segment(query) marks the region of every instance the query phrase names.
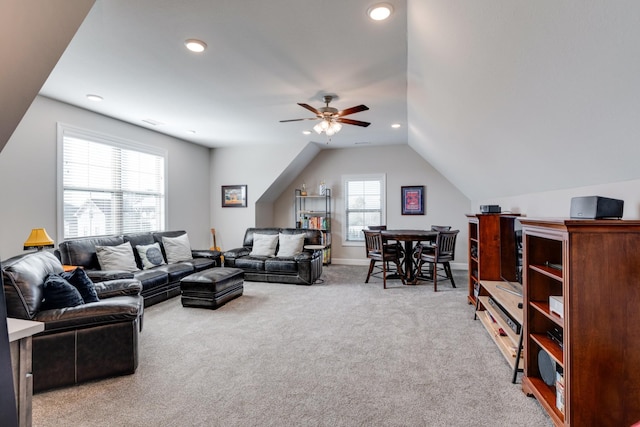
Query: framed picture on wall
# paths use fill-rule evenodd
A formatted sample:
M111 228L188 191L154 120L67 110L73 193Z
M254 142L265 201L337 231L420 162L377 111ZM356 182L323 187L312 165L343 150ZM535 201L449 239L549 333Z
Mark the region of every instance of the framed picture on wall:
M425 215L424 190L424 186L401 186L402 215Z
M222 186L222 207L247 207L247 185L228 185L226 186Z

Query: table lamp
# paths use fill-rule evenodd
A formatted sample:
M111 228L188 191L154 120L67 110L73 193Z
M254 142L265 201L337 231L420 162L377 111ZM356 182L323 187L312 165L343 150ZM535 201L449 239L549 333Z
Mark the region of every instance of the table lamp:
M44 228L33 228L28 238L24 243L24 250L35 248L39 251L45 248L54 248L54 240L49 236Z

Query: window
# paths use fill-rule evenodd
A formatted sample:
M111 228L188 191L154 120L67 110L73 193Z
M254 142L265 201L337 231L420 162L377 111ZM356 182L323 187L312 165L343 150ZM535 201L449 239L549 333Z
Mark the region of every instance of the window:
M58 144L59 154L58 169L59 193L58 202L61 221L59 225L59 233L64 239L89 236L93 236L165 230L165 179L166 153L161 150L74 128L64 125L58 125Z
M384 214L385 210L385 178L384 174L378 174L374 175L355 175L343 177L345 200L345 229L343 230L344 242L348 244L350 242L364 242L364 238L363 229L370 225L379 225L384 224L385 220Z

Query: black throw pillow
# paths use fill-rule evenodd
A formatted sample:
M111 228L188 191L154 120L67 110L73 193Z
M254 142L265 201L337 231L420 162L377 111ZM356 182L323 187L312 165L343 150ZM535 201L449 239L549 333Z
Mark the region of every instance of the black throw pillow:
M79 291L85 303L98 302L99 300L94 284L83 269L77 267L74 271L60 273L60 276L66 280Z
M42 309L45 310L72 307L84 304L84 301L78 290L63 278L55 274L50 274L45 278L44 289L44 299Z

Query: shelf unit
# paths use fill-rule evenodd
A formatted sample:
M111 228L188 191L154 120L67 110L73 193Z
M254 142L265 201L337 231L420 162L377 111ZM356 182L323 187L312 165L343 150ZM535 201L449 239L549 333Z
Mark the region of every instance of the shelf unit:
M313 229L318 229L322 231L323 237L323 263L327 265L331 264L331 189L325 189L325 195L302 195L303 191L299 189L295 189L294 196L294 219L296 228Z
M517 373L522 371L523 360L522 343L523 321L522 296L514 294L514 292L522 294L522 286L518 283L509 284L503 281L496 281L480 280L476 306L475 318L479 319L495 343L513 371L512 382L516 383ZM520 330L515 332L504 317L500 314L500 310L495 304L502 308L513 322ZM494 304L489 301L493 300Z
M523 391L537 398L556 426L630 426L640 420L640 298L640 221L544 219L523 218L524 260L524 341L525 361L522 385ZM563 303L563 316L552 313L548 296L560 296ZM547 334L554 329L562 332L561 345ZM563 389L564 400L559 399ZM562 382L553 382L554 377Z
M468 235L469 241L468 248L469 272L468 295L468 299L471 304L476 305L476 296L480 289L480 280L488 280L495 281L500 280L500 218L501 214L467 214L468 222Z

